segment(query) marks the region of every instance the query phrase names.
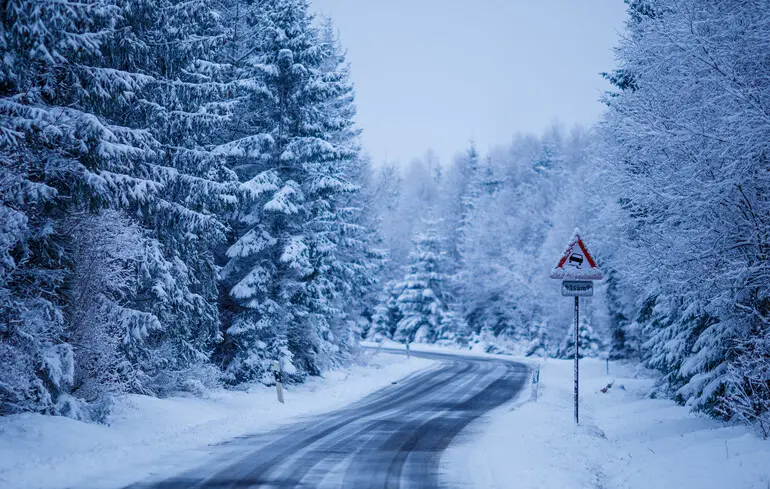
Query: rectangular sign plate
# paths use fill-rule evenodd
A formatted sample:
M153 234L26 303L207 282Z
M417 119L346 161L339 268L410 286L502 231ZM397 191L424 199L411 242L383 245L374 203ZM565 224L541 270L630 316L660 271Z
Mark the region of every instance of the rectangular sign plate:
M562 296L573 296L586 297L593 296L594 293L593 282L589 281L565 281L562 282Z

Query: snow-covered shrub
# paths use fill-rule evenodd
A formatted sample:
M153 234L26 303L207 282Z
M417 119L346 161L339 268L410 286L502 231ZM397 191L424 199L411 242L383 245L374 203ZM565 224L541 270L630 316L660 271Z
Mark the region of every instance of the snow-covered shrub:
M600 352L601 340L595 334L593 329L585 317L581 317L580 322L578 338L578 354L579 358L588 357L598 357ZM575 344L574 327L568 331L556 353L557 358L568 359L574 358L575 354Z
M751 331L748 338L735 344L731 352L734 356L727 373L728 383L725 394L720 397L719 404L717 408L724 416L746 422L756 427L765 439L770 437L770 328L766 327Z
M84 213L70 216L65 223L67 233L71 238L70 254L73 268L67 279L65 316L66 328L74 353L73 393L84 399L95 401L110 393L145 390L141 378L144 374L136 359L142 356L150 330L161 328L156 316L132 308L139 265L143 258L145 240L139 227L116 211L105 211L99 214Z
M549 356L549 328L546 322L541 322L534 328L535 334L526 346L524 354L527 356Z

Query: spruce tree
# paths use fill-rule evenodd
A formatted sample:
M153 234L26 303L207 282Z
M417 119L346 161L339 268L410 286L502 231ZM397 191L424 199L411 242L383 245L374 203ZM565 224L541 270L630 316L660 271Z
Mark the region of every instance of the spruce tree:
M148 366L173 382L175 375L206 362L219 335L218 290L218 270L214 262L213 250L224 241L228 231L226 220L234 207L236 175L225 166L224 157L211 151L211 144L230 116L232 87L231 65L219 61L218 53L225 49L226 29L222 22L223 13L204 0L187 1L157 0L126 5L124 13L123 36L108 46L108 57L153 77L136 95L135 110L120 112L126 122L147 130L153 137L155 144L152 156L138 160L138 170L159 183L159 190L144 202L139 201L133 209L150 232L150 237L157 242L156 265L146 266L141 296L165 328L152 334L153 353Z
M393 339L408 343L415 342L434 343L439 340L462 341L464 337L463 324L449 307L450 299L448 277L446 273L446 253L441 248L441 244L437 234L437 221L425 221L425 231L415 237L414 244L406 274L396 288L401 291L395 302L401 317L396 325Z
M65 311L67 278L73 267L71 251L72 239L63 227L68 214L78 211L96 211L107 206L120 207L127 198L154 189L153 183L124 172L132 157L147 154L152 143L148 134L108 122L101 114L106 106L127 101L147 80L141 75L106 68L100 48L113 36L119 17L117 8L109 1L67 4L41 1L13 1L4 3L0 12L0 48L4 54L0 66L0 198L3 217L0 319L0 360L11 368L0 373L0 413L28 409L59 414L67 410L74 376L74 355L67 328Z
M607 307L610 317L610 347L609 358L614 360L631 358L638 353L638 339L634 337L631 322L628 318L625 313L629 309L621 301L620 293L618 289L618 274L614 269L608 268L605 273L606 293L606 299Z
M207 352L216 337L216 275L206 251L224 234L225 228L215 215L227 205L228 173L204 150L205 136L224 115L214 94L220 88L204 79L205 57L217 40L217 14L202 1L191 3L152 1L116 4L108 1L67 4L41 1L7 3L2 6L0 43L4 52L0 84L0 117L2 121L2 207L11 224L3 236L2 353L16 365L12 381L3 383L3 409L33 409L76 415L72 394L81 395L84 385L75 379L90 360L86 351L106 330L97 328L100 334L84 334L81 318L84 302L71 299L74 291L82 289L84 251L95 238L80 229L111 233L97 238L110 250L109 240L124 239L122 246L135 254L123 257L122 270L98 267L86 271L109 279L100 300L114 304L121 313L100 324L117 340L102 344L104 355L121 359L107 376L122 389L156 393L181 386L178 374L206 360ZM118 228L93 224L111 218L137 232L123 233ZM128 269L136 279L128 284L118 277ZM122 210L112 217L103 211L108 208ZM99 386L87 390L98 395Z
M350 345L349 331L337 329L338 321L344 320L340 294L350 292L350 284L357 271L356 264L346 260L345 249L352 243L351 234L356 227L343 205L346 195L357 188L346 179L346 172L359 154L352 119L352 90L336 46L326 43L313 25L305 0L272 0L261 3L256 18L261 31L244 63L243 70L260 87L247 93L236 113L235 138L220 145L218 151L226 156L241 180L241 212L235 225L237 239L227 251L228 261L223 274L223 283L232 299L219 356L232 382L263 378L274 358L282 360L286 372L297 378L317 373L341 357Z
M393 280L388 282L379 297L379 301L375 308L373 316L370 337L378 341L384 339L393 339L396 332L399 321L404 317L399 307L398 299L402 292L404 284L398 281Z

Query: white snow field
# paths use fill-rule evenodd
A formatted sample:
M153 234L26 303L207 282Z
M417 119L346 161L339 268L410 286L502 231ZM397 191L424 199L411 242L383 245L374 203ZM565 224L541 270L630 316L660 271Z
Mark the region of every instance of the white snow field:
M406 359L403 355L364 352L361 365L329 372L325 378L311 378L306 384L288 387L285 392L286 404L281 406L276 400L275 389L258 385L245 392L220 390L212 392L204 398L180 397L161 399L136 395L127 396L119 402L109 420L109 426L83 423L69 418L27 414L0 417L0 489L21 489L76 488L80 489L121 487L151 475L173 474L192 467L206 456L208 447L243 435L261 432L292 422L303 416L320 413L342 407L416 371L432 367L434 361L417 358Z
M529 389L521 394L517 402L500 408L461 434L442 459L442 476L452 487L482 489L770 489L770 440L763 440L743 427L733 426L692 414L687 409L669 400L650 399L648 395L655 381L642 373L638 379L633 367L610 362L610 376L605 375L605 361L594 359L581 359L581 424L576 426L573 419L573 361L548 359L541 367L538 402L531 402ZM612 386L605 394L600 391L611 382Z

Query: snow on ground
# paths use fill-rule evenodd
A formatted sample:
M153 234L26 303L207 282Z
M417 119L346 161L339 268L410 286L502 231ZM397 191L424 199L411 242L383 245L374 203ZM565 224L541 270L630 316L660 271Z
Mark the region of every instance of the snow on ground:
M530 402L530 389L521 394L518 401L500 408L462 434L442 458L443 476L459 488L510 489L558 488L563 489L770 489L770 440L763 440L743 427L729 427L717 421L698 416L669 400L649 399L647 395L653 383L651 378L637 378L632 367L610 362L610 376L605 375L605 364L602 360L584 359L581 363L581 424L576 426L573 420L573 363L565 360L547 360L541 367L541 382L537 402ZM612 386L604 394L600 390L612 382Z
M419 352L450 354L474 357L503 359L507 361L513 360L527 364L534 364L533 358L527 358L522 355L517 355L494 353L486 353L484 344L475 344L469 348L451 344L444 345L438 344L416 343L410 343L410 351ZM406 351L404 343L398 342L391 340L386 339L378 341L364 341L360 343L362 346L375 349L380 348L384 351L393 350ZM524 351L525 347L520 349Z
M317 414L339 408L416 371L430 367L435 362L418 358L406 359L403 355L362 353L362 365L329 372L325 378L311 378L306 384L287 387L285 394L286 405L277 404L275 389L259 385L246 392L220 390L208 394L206 398L180 397L161 399L135 395L125 397L116 407L109 420L109 426L83 423L68 418L26 414L0 418L0 489L97 488L121 487L151 475L174 474L192 467L207 455L206 447L243 435L266 431L297 420L301 416Z

